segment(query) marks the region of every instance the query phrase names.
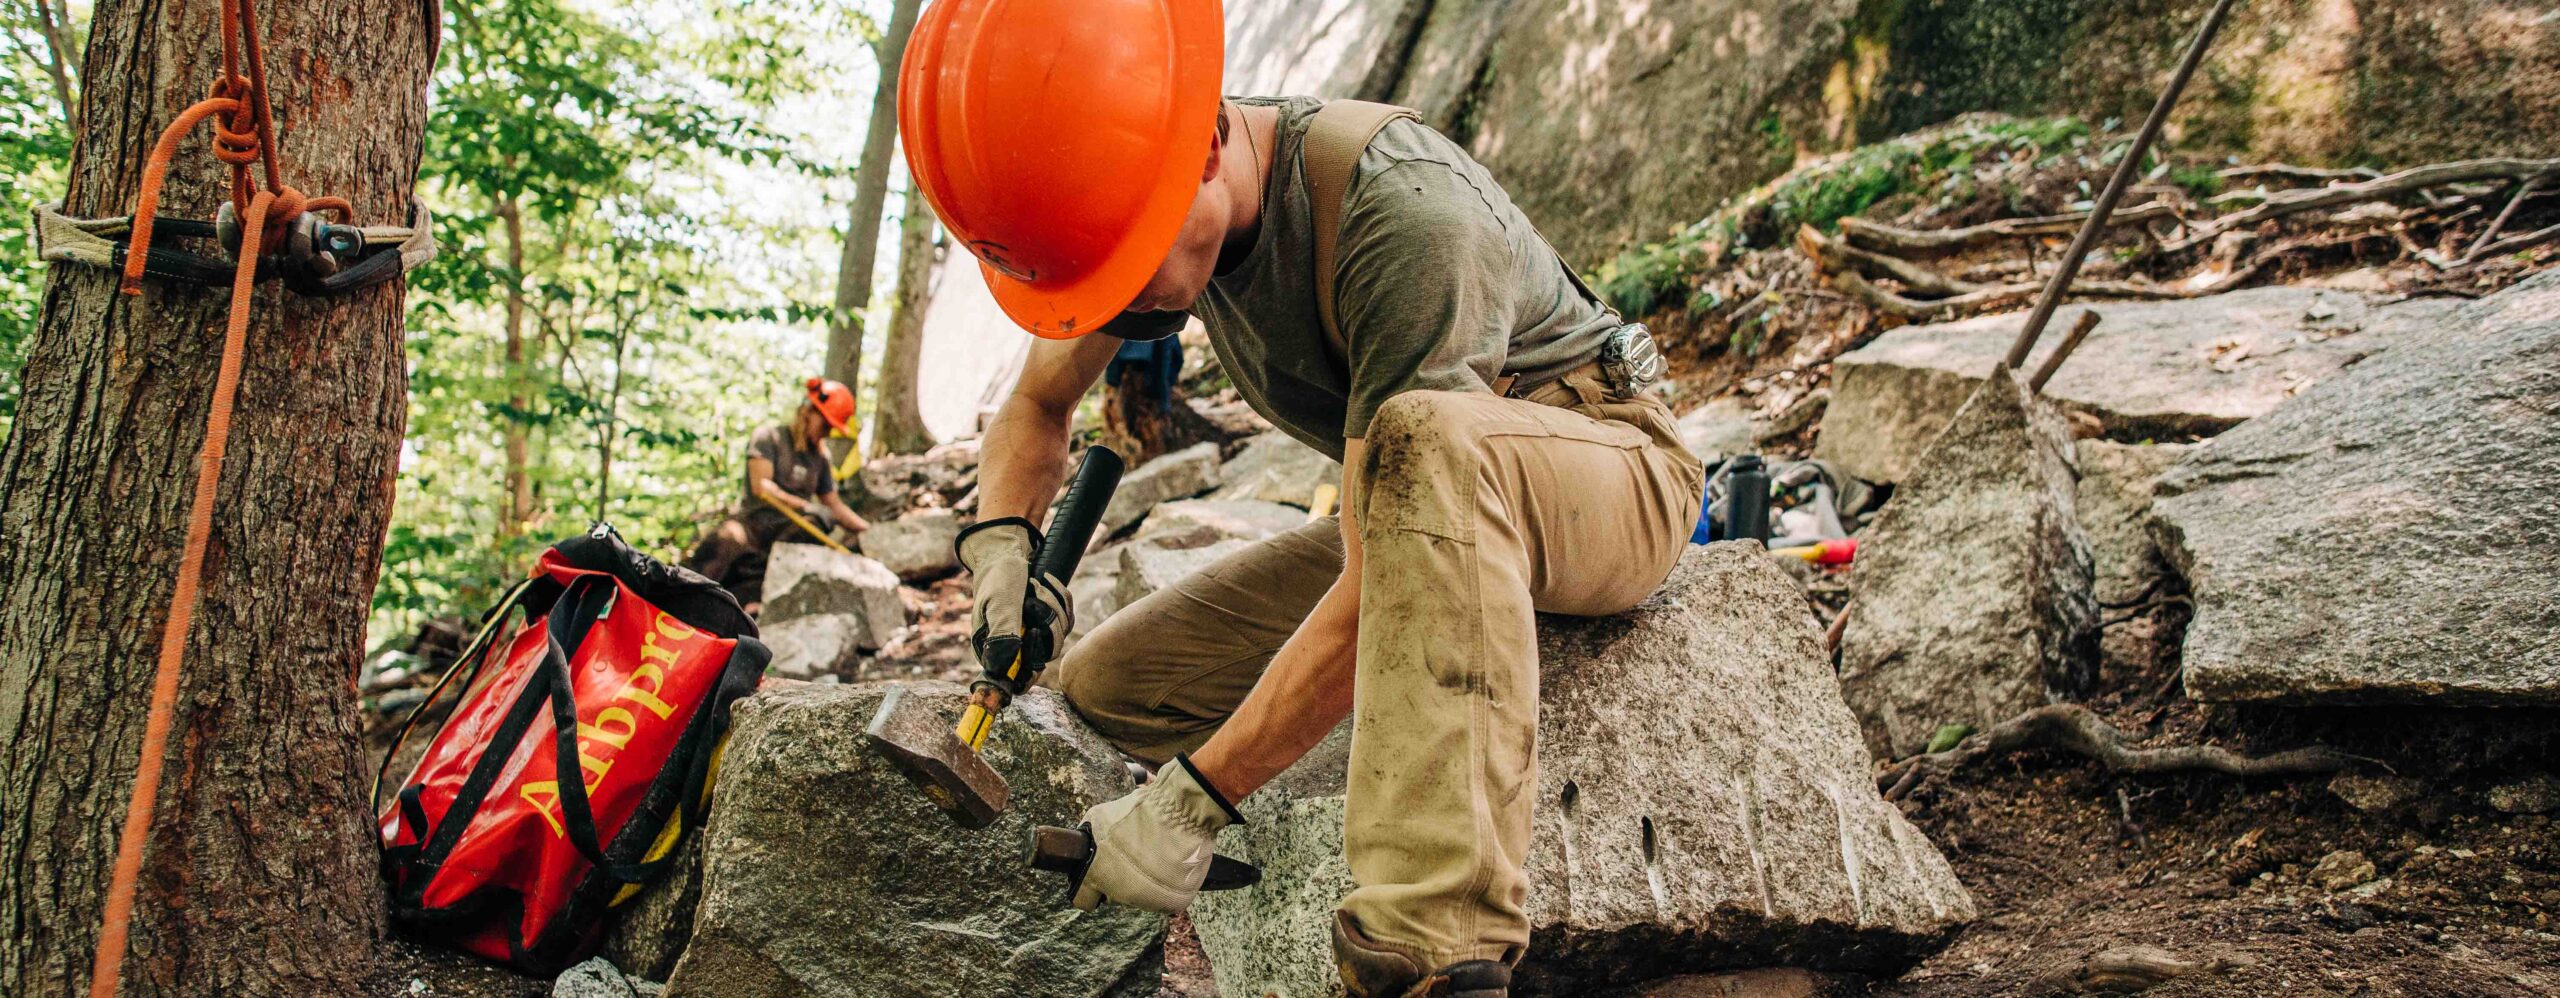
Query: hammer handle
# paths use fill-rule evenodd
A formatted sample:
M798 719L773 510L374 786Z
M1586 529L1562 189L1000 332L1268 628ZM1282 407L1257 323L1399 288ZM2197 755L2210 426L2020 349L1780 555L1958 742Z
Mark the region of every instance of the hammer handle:
M1049 526L1035 570L1038 574L1065 581L1072 577L1106 510L1126 467L1122 458L1106 446L1089 446L1057 509L1056 517Z

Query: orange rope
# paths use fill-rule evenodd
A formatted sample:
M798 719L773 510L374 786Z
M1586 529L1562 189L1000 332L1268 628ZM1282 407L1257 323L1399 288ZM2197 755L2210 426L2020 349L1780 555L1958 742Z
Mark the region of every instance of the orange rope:
M326 210L352 216L350 202L336 197L311 198L282 183L252 0L223 0L223 78L214 85L211 96L185 109L160 136L149 156L139 188L121 290L138 296L162 186L181 141L202 121L214 117L213 155L233 168L233 201L240 211L241 230L224 343L202 445L181 563L160 642L150 705L133 788L119 840L94 955L90 995L105 998L117 994L137 885L156 804L192 618L200 600L205 559L244 354L260 251L282 236L282 227L308 211ZM266 188L255 188L249 166L262 164ZM244 40L248 75L239 73Z

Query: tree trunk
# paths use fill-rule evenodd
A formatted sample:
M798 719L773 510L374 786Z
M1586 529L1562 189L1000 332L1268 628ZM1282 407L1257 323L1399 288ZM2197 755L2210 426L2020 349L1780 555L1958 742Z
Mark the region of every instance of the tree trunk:
M936 443L923 423L918 400L920 351L931 281L937 258L934 216L919 192L910 189L901 223L900 271L889 334L882 361L874 411L873 451L875 455L923 453Z
M529 420L532 402L527 384L529 365L525 347L524 329L527 306L524 289L524 237L521 204L512 193L496 206L507 240L508 287L505 299L504 354L510 411L503 432L503 484L506 504L499 528L501 541L521 536L535 513L529 471Z
M855 197L850 211L849 226L841 252L824 368L825 376L842 383L859 399L859 375L864 333L861 312L869 303L880 226L896 136L896 93L900 63L920 6L920 0L895 0L887 29L875 46L880 71L862 154L857 170ZM830 447L836 459L843 458L841 447Z
M337 301L296 299L267 284L259 288L203 582L123 964L123 994L356 995L385 922L360 756L354 678L392 502L405 414L401 287L394 282ZM159 635L169 608L221 345L228 290L151 281L140 298L120 297L107 270L55 265L23 374L22 410L0 455L0 801L0 995L66 995L85 991L118 832L136 772ZM348 196L365 224L402 221L417 169L425 113L429 5L338 0L272 0L261 12L286 181L312 193ZM97 218L129 212L154 137L214 79L220 61L217 0L100 0L83 73L98 98L74 147L67 202L71 215ZM229 178L201 125L174 162L163 213L210 219Z

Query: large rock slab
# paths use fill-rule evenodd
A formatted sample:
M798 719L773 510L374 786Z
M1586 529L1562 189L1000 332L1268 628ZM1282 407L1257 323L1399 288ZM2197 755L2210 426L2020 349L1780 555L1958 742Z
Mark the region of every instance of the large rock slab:
M958 516L950 509L928 508L913 511L892 520L877 522L861 536L861 553L877 560L903 580L913 582L929 581L952 573L961 566L954 545L962 526Z
M907 623L898 576L878 561L812 544L776 544L768 558L764 610L759 622L762 637L774 654L767 671L794 679L847 672L862 652L879 650Z
M1215 500L1256 500L1307 507L1319 486L1329 484L1339 487L1343 471L1339 462L1278 430L1255 435L1221 467L1221 486L1208 497Z
M1114 536L1147 515L1157 504L1196 496L1215 488L1221 480L1219 448L1214 442L1205 442L1177 451L1164 454L1128 472L1121 481L1103 515L1098 537Z
M2092 304L2103 320L2047 385L2042 395L2059 406L2092 414L2118 439L2167 438L2214 434L2271 410L2296 391L2387 345L2387 330L2366 330L2377 297L2326 289L2271 287L2182 301ZM1836 360L1832 396L1815 452L1850 475L1874 481L1901 482L1916 470L1917 460L2006 352L2025 319L2023 312L1902 328ZM2059 338L2049 331L2045 350Z
M2449 310L2416 301L2386 310L2386 322L2408 326L2396 345L2217 439L2164 478L2155 510L2164 550L2186 575L2197 612L2185 636L2184 676L2190 696L2216 701L2499 703L2560 701L2560 544L2560 307L2560 273Z
M2098 629L2088 542L2076 520L2071 444L2063 419L2003 370L1969 401L1860 540L1843 640L1840 686L1877 756L1901 757L1920 752L1940 725L1961 723L1983 729L2031 708L2085 692L2096 676Z
M2093 595L2103 604L2120 604L2140 596L2157 582L2165 568L2149 525L2154 489L2162 474L2197 448L2186 444L2126 444L2094 439L2078 441L2073 445L2080 478L2075 503L2077 517L2090 544L2094 573Z
M1758 425L1751 407L1741 398L1728 396L1713 399L1679 418L1677 425L1684 444L1692 453L1711 466L1727 458L1754 451Z
M704 889L694 935L670 982L670 994L767 998L834 996L941 998L948 995L1149 996L1156 990L1166 918L1118 906L1083 914L1064 903L1062 878L1026 868L1021 848L1034 824L1073 825L1085 807L1127 793L1132 782L1111 748L1074 718L1063 699L1045 688L1026 692L995 728L984 757L1010 781L1011 805L994 827L963 831L864 744L863 732L887 686L791 686L762 692L739 703L705 845ZM955 717L966 690L954 683L912 683L906 693Z
M1936 849L1875 792L1868 760L1796 586L1753 546L1734 542L1689 551L1660 592L1629 613L1598 619L1541 617L1540 776L1528 868L1533 939L1516 986L1519 994L1575 994L1679 972L1776 964L1892 973L1938 947L1977 912L1974 902ZM1265 880L1253 889L1203 897L1192 912L1222 994L1310 998L1340 994L1329 966L1328 919L1350 884L1341 838L1346 744L1339 734L1241 807L1249 822L1223 833L1221 849L1263 864Z

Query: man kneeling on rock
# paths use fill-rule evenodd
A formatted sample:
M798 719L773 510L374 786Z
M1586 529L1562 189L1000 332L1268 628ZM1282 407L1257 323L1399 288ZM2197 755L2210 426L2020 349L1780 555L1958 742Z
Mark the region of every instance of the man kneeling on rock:
M1201 885L1217 831L1242 819L1234 806L1352 717L1346 844L1357 887L1339 906L1333 944L1352 994L1502 996L1529 938L1523 867L1531 831L1538 682L1534 611L1596 616L1631 608L1666 579L1697 513L1703 476L1662 403L1641 393L1661 368L1644 329L1621 321L1564 265L1486 171L1450 140L1395 108L1305 99L1221 99L1221 15L1217 0L1169 0L1105 5L1043 0L940 0L923 13L903 68L901 124L914 177L945 223L983 262L996 301L1041 340L984 438L980 521L958 543L976 585L975 645L999 675L1031 628L1070 629L1065 580L1032 577L1037 523L1061 484L1071 415L1122 340L1168 336L1196 315L1240 392L1264 418L1345 464L1342 514L1260 542L1118 612L1070 652L1053 681L1082 716L1124 751L1163 768L1140 790L1087 812L1097 850L1075 901L1181 911Z

